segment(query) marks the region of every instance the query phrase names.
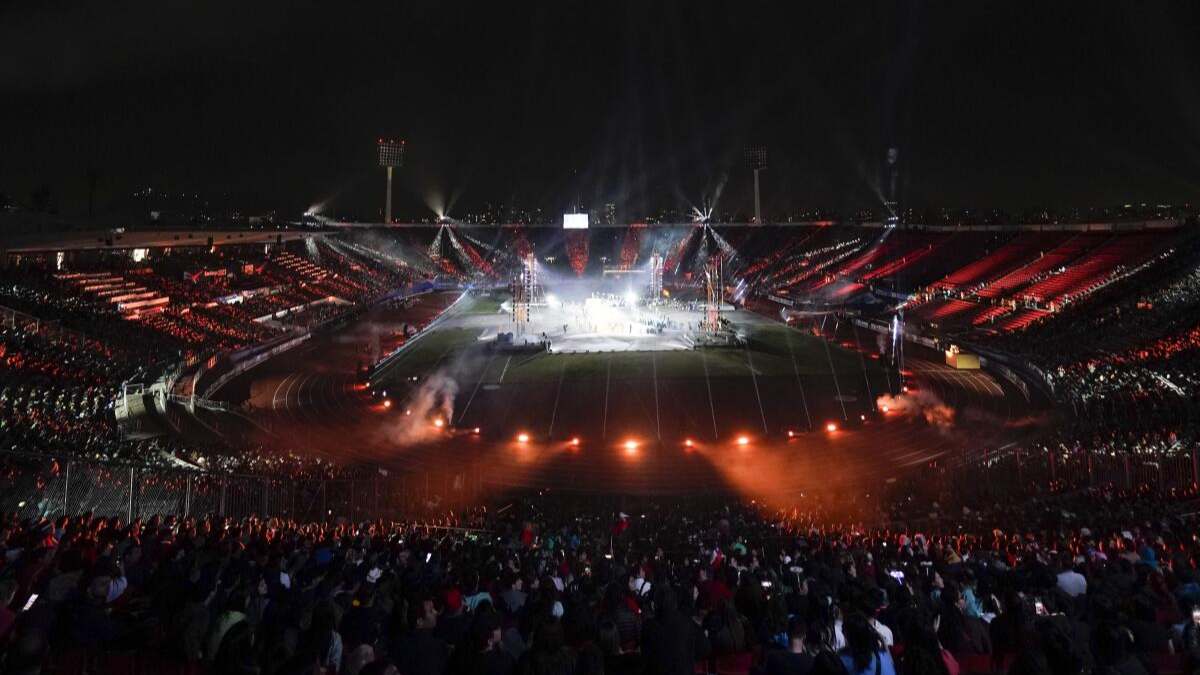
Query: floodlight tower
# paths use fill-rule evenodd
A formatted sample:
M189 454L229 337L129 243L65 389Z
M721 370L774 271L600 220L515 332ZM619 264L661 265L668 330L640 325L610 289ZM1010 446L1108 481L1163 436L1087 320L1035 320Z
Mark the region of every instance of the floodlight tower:
M706 302L703 323L703 328L706 333L714 334L719 330L720 320L720 309L723 298L722 263L722 257L719 253L710 257L705 265Z
M541 302L541 293L537 277L537 264L535 255L531 252L522 259L522 264L518 273L512 284L513 303L512 301L513 320L517 325L519 332L524 332L525 326L531 320L531 306Z
M767 149L763 146L751 146L746 148L746 156L749 167L753 171L754 179L754 193L755 225L761 225L762 221L760 192L760 184L759 175L761 171L767 169Z
M403 166L405 147L405 141L392 139L379 138L377 145L379 166L386 168L387 184L384 217L384 223L391 223L392 203L392 185L393 169Z
M663 269L664 261L662 256L656 250L651 256L649 261L650 265L650 273L649 294L652 301L657 301L662 297L663 281Z
M512 321L516 326L519 334L524 332L525 326L529 320L529 304L526 294L525 296L526 287L523 281L523 273L521 273L511 282L512 304Z
M887 224L892 227L899 222L899 210L897 188L899 169L898 165L899 151L895 146L889 148L886 155L887 175L888 173L887 193L885 201L885 208L887 212Z

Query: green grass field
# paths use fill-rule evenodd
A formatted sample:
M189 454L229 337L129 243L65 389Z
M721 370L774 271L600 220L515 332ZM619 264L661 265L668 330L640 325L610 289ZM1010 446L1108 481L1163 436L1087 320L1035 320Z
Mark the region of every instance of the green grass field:
M387 370L387 380L423 375L448 365L455 365L458 373L473 382L499 382L502 374L506 382L534 382L562 377L608 377L621 379L642 378L750 377L752 368L757 377L809 375L828 375L831 371L861 376L864 367L872 377L881 377L882 372L874 361L784 325L755 321L739 326L750 337L746 348L715 348L688 351L620 352L584 354L501 354L494 359L478 339L480 331L474 328L436 327L410 345ZM488 297L467 298L452 311L460 315L496 314L501 300Z
M813 420L838 419L872 408L874 396L890 388L889 377L875 360L815 336L762 318L738 313L732 319L749 340L745 347L671 351L552 354L494 352L478 339L483 329L455 327L452 320L436 326L409 344L381 373L376 383L403 396L420 385L410 379L440 372L458 382L453 424L465 427L480 426L500 438L524 429L549 437L578 433L593 437L625 432L661 438L693 434L711 436L743 430L776 430L814 424ZM495 314L500 301L486 297L465 299L450 311L454 316Z

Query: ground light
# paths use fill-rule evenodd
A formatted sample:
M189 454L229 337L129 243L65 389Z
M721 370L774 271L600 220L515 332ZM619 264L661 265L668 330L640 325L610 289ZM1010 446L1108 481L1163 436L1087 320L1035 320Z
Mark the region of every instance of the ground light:
M520 443L527 443L531 437L526 433L519 433L516 440Z
M445 423L444 422L441 418L435 418L434 423L433 421L434 426L438 428L442 428L443 427Z
M789 439L795 437L795 433L794 431L789 429L787 432L787 435Z
M743 435L737 438L736 441L739 446L747 446L751 440L747 436Z
M826 430L831 433L836 432L838 427L834 422L829 422L826 426Z
M637 441L633 439L629 439L624 442L624 448L627 454L635 454L639 446Z
M581 444L581 439L578 437L573 437L571 440L571 445L577 447Z
M692 448L695 444L693 440L689 438L684 440L684 446L688 448Z
M480 427L476 427L473 429L473 433L477 435L481 433L481 429Z

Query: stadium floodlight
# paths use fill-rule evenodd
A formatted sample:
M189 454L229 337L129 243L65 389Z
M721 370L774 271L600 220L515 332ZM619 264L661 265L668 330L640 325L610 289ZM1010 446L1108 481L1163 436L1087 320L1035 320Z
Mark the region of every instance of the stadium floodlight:
M755 225L762 225L759 173L767 168L767 149L763 146L751 146L746 148L746 156L749 167L753 172L754 178L754 195L755 217Z
M393 169L403 166L405 151L405 141L392 139L379 138L377 145L379 166L386 168L387 184L384 218L385 223L391 223L392 197L392 185Z
M563 213L563 229L587 230L589 226L589 217L587 213Z

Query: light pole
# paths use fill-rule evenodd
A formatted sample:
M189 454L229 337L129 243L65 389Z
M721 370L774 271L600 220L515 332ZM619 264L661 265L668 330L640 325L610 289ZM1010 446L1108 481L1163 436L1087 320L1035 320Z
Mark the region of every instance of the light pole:
M746 148L746 156L749 167L753 170L754 180L754 201L755 225L762 225L762 220L760 190L760 180L759 175L761 171L767 168L767 151L765 146L751 146Z
M384 216L384 222L390 224L392 220L392 187L393 169L403 166L405 147L405 141L391 139L379 138L377 144L379 165L386 169L387 183Z

